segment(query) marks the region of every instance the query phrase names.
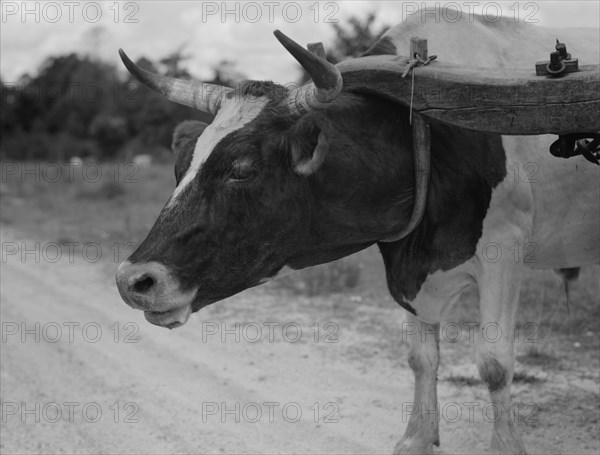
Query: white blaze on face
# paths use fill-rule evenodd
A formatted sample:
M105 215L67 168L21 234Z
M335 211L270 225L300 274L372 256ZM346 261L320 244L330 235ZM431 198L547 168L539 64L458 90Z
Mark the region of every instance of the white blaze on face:
M240 129L257 117L269 100L267 97L245 97L241 98L234 96L231 98L225 98L213 122L206 128L198 139L195 147L190 165L185 175L176 188L169 203L169 206L173 204L178 196L188 184L194 180L203 165L219 142L228 135Z

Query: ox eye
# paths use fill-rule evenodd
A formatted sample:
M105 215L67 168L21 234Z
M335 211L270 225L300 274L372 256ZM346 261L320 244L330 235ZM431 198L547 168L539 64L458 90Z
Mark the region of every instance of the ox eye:
M232 167L229 173L228 178L228 182L244 182L250 180L257 175L257 169L252 163L247 161L241 162L235 162Z

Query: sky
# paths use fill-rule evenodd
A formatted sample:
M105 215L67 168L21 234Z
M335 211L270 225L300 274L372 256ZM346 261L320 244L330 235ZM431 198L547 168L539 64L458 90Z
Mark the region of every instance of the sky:
M191 74L203 78L213 77L212 69L222 60L234 61L238 70L251 79L269 79L283 83L298 80L298 66L271 34L277 28L301 44L317 41L332 42L334 34L332 22L343 24L351 16L365 17L371 11L376 13L377 25L396 25L415 13L422 5L432 12L421 20L444 20L448 8L458 10L467 17L471 12L485 13L491 18L498 14L547 27L588 27L599 28L600 4L597 0L581 1L429 1L278 1L274 0L239 2L207 1L49 1L27 2L2 0L0 24L0 75L4 82L15 82L24 72L34 73L48 56L77 52L93 54L122 68L116 49L122 47L134 61L143 55L155 61L180 48L191 58L185 62Z

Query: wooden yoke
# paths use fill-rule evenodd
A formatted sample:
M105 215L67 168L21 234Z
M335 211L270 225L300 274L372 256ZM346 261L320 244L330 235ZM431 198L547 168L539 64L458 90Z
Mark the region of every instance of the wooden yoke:
M426 66L416 68L414 76L414 93L412 109L429 118L462 128L506 135L564 134L578 132L598 132L600 128L600 65L581 66L578 72L567 73L559 77L537 76L534 69L495 69L459 66L436 61ZM406 57L390 55L377 55L348 60L338 64L344 80L344 91L382 96L409 106L411 99L412 79L400 77L405 69Z

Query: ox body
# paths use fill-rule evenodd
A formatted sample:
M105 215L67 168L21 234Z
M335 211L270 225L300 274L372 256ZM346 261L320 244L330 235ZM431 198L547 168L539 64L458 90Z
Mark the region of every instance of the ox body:
M421 336L438 332L439 323L451 317L451 308L466 287L473 284L479 287L481 327L493 322L503 335L493 344L480 337L476 345L478 369L488 388L497 413L492 432L492 448L503 453L525 453L525 447L508 413L514 360L512 335L523 267L550 268L574 267L599 262L599 171L582 157L560 160L547 153L552 136L506 137L458 129L435 122L431 123L431 175L424 220L407 237L392 243L380 242L401 231L410 218L414 197L414 157L408 108L380 98L340 92L342 80L335 68L279 35L279 39L310 73L314 82L291 92L271 82L245 82L234 90L169 80L144 73L125 58L128 68L148 85L174 100L217 115L210 125L185 121L174 134L176 188L144 242L117 270L117 284L128 305L143 310L151 323L171 328L186 322L192 312L288 271L331 261L378 243L385 264L389 291L421 331L409 337L410 365L415 375L414 403L420 411L437 408L436 383L439 356L437 336ZM555 41L553 32L503 19L493 24L472 16L455 23L411 21L389 30L367 53L406 55L410 36L427 36L430 50L446 61L474 66L501 67L534 65ZM434 413L413 414L395 453L428 453L439 443L438 420ZM561 38L581 60L592 64L595 57L586 31L562 32ZM198 90L212 94L201 101Z

